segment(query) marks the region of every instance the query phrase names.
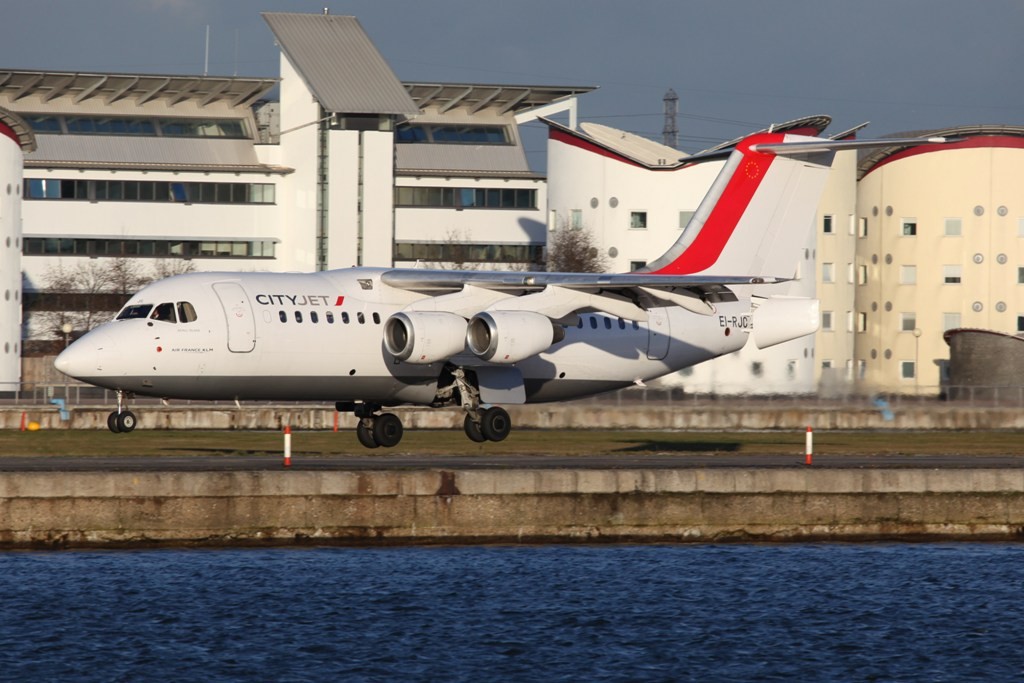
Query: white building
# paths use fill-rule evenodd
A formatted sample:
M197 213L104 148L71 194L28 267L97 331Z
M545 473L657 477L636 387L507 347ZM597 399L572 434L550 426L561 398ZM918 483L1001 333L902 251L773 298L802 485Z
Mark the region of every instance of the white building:
M93 284L115 260L129 259L150 276L184 269L305 271L362 265L461 264L478 267L508 264L523 267L540 263L545 241L545 181L527 165L517 126L538 114L575 110L575 96L592 88L399 82L354 17L313 14L264 14L281 50L281 78L238 78L0 70L0 106L25 119L38 140L38 149L25 155L24 258L25 287L35 310L55 307L37 295L68 271ZM96 304L81 297L64 299L84 310ZM53 336L53 330L36 325L30 334ZM102 305L115 309L124 297L112 296ZM279 87L279 102L265 101ZM89 323L76 317L76 333Z
M21 256L22 244L21 223L23 159L24 153L33 151L35 144L34 137L24 120L4 109L0 109L0 394L17 390L21 375L20 361L21 351Z

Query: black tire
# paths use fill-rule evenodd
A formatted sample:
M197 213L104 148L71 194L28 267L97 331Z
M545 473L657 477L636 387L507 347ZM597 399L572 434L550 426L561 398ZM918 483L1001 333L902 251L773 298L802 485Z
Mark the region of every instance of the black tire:
M120 433L121 431L118 425L118 414L115 410L108 415L107 421L107 425L109 430L114 433Z
M503 408L497 407L493 407L483 412L481 419L481 429L482 435L487 439L496 442L504 440L509 434L512 426L510 416Z
M117 416L116 420L119 432L124 433L132 432L136 428L137 424L136 416L130 411L124 411L116 415Z
M472 442L482 443L487 441L487 438L482 433L480 425L473 420L471 416L467 414L464 423L464 429L467 436Z
M356 427L356 434L359 441L364 447L373 449L379 447L380 444L378 444L373 435L372 426L367 424L363 419L360 419Z
M401 420L396 415L389 413L385 413L378 416L374 419L373 432L374 439L380 446L387 447L394 447L399 443L403 435L404 430Z

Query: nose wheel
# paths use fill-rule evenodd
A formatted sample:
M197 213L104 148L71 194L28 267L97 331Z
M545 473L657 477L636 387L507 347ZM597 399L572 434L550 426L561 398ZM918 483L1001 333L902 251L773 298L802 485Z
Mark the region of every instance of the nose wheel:
M133 431L137 424L136 416L130 411L126 410L122 412L113 411L108 416L107 425L111 432L118 433L127 433Z
M107 420L107 425L109 430L114 433L128 433L133 431L137 425L137 420L135 414L125 408L126 395L125 392L117 391L117 409L109 414Z

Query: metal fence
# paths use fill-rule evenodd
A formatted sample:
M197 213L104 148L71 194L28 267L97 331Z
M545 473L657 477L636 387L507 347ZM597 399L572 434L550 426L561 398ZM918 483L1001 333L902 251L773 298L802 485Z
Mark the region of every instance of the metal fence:
M913 393L857 393L753 394L700 392L688 391L681 387L633 387L573 401L577 404L628 406L677 406L681 409L699 407L720 407L741 408L803 406L829 407L862 406L884 407L959 405L974 407L1024 407L1024 386L943 386L921 387ZM88 406L110 406L116 403L115 392L76 382L54 384L35 383L20 385L12 390L0 391L0 407L57 404L63 407ZM275 401L244 401L244 406L275 405L323 405L327 402ZM236 405L233 401L198 401L174 399L170 404L178 406ZM131 400L135 405L152 405L161 403L161 399L137 397Z

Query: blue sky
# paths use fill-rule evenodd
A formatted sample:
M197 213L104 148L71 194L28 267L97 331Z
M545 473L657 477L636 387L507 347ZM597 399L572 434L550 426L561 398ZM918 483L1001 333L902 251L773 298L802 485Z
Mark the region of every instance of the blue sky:
M520 0L509 4L469 0L32 0L3 0L3 21L0 25L0 68L198 74L204 70L206 26L210 27L209 73L213 75L278 76L278 52L260 11L322 12L356 15L401 80L597 86L601 89L581 98L581 118L659 139L663 125L662 98L670 87L680 95L680 147L689 153L769 124L807 115L827 114L833 117L832 133L871 120L865 135L878 136L901 131L976 123L1024 124L1024 95L1019 70L1024 61L1024 4L1018 0L955 1L947 0Z

